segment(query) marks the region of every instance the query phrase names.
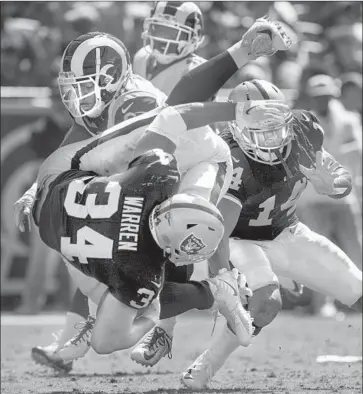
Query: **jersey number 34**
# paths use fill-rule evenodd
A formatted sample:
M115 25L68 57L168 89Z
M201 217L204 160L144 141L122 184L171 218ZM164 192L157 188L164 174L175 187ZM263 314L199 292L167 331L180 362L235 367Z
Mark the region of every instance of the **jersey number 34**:
M89 215L91 219L108 219L117 212L121 190L121 187L118 182L108 182L103 192L108 194L108 199L107 204L96 204L96 198L100 191L90 192L87 194L86 201L84 205L76 203L77 195L83 194L86 186L85 182L87 178L83 178L70 182L64 204L64 208L69 216L80 219L85 219ZM61 237L61 252L68 260L73 261L73 257L77 257L80 263L84 264L88 264L87 258L112 259L113 245L113 240L103 235L87 226L84 226L77 231L77 239L76 243L71 243L71 237Z

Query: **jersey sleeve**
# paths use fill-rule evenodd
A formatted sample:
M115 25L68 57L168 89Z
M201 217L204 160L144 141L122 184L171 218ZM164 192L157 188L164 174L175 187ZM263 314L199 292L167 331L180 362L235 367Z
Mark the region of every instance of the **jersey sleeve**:
M171 141L177 146L179 142L179 137L188 129L182 117L177 110L172 107L168 107L163 109L160 113L148 127L148 131L150 131L161 135L167 138Z

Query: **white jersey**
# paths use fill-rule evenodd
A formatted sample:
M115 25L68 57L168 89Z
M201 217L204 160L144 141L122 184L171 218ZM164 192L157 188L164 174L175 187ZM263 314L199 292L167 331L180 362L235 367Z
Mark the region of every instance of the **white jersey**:
M158 63L152 54L149 45L140 49L135 55L133 63L134 74L135 73L148 80L155 86L168 96L175 86L184 75L197 66L207 61L199 56L192 54L180 60L170 64L162 64Z
M159 107L149 112L123 122L90 139L65 146L60 148L47 158L40 168L37 181L40 191L43 187L45 195L50 183L61 173L72 169L76 170L93 171L99 175L107 175L125 172L129 164L134 158L134 154L137 143L147 129L162 135L173 141L176 146L175 156L182 176L190 170L199 166L200 172L187 177L192 186L195 181L198 188L198 182L212 183L206 173L212 171L214 175L212 187L220 169L219 165L224 166L225 183L227 188L230 180L232 163L228 145L207 126L192 130L186 130L185 123L180 120L180 116L175 115L176 111L172 107L167 108L168 116L156 116L165 108ZM212 170L204 166L215 165ZM42 200L46 196L42 195Z

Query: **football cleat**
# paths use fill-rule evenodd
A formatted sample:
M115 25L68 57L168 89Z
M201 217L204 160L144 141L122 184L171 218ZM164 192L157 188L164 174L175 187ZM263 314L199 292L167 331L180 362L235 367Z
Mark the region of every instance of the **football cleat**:
M207 388L207 386L211 380L214 374L213 362L212 361L209 350L207 350L199 356L187 369L181 376L181 380L182 384L188 388L193 390Z
M131 355L131 359L137 363L146 366L153 366L163 357L167 355L170 360L172 357L171 349L172 347L172 338L160 327L155 326L151 331L137 347L132 351Z
M212 310L219 312L225 317L231 328L237 337L240 345L247 346L251 343L253 332L252 319L249 312L243 308L240 297L240 287L238 281L238 271L235 267L232 271L227 271L227 269L222 269L216 277L206 280L210 283L210 288L215 300Z
M59 352L59 343L60 333L58 334L53 333L55 340L52 344L43 347L39 346L33 347L31 350L31 358L38 364L49 367L59 372L65 373L69 373L72 369L73 365L73 361L66 362L60 357Z
M91 339L92 331L94 326L95 320L92 316L88 316L88 320L83 323L79 323L75 325L75 328L79 329L79 333L72 338L63 345L59 350L60 357L66 362L68 362L84 357L89 350L91 346Z

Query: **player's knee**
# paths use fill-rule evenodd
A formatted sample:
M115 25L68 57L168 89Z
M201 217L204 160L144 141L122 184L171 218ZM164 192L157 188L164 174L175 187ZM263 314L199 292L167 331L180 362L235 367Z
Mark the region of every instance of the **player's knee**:
M114 335L114 333L105 332L101 333L101 332L93 329L91 341L91 346L96 353L103 355L112 353L116 351L125 349L129 348L134 345L128 338L127 336L118 335Z
M254 319L254 324L258 327L262 328L262 327L266 326L272 322L282 307L282 301L278 285L274 284L269 284L269 285L262 287L258 289L254 290L253 295L248 302L248 308L251 314Z

